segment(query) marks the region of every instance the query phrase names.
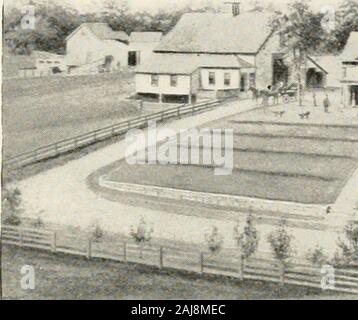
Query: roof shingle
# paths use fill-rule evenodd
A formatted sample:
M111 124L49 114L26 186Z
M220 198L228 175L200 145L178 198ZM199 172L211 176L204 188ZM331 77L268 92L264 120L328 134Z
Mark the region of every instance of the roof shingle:
M258 13L244 13L235 17L227 14L207 13L190 13L184 14L176 26L162 40L155 52L179 52L212 53L256 53L260 48L272 31L270 24L271 15L264 13Z
M71 37L80 29L84 27L88 28L96 37L102 40L118 40L122 41L127 42L129 39L128 35L125 32L121 31L115 31L106 23L83 23L82 25L73 32L67 37L67 40Z

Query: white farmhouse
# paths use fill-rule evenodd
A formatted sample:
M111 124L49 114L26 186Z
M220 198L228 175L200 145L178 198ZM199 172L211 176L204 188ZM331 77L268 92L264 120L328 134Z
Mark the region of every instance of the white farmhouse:
M98 72L102 70L114 70L127 65L128 53L129 48L128 44L129 40L128 35L122 31L113 31L107 23L84 23L73 32L66 38L67 58L67 62L70 67L69 69L70 73L74 68L80 68L82 72Z
M67 71L67 65L66 56L62 55L54 54L49 52L41 51L34 50L31 55L35 61L36 72L38 76L44 76L62 73Z
M130 35L130 41L129 39L130 46L128 54L128 66L136 66L147 62L154 50L159 44L163 36L162 32L132 32Z

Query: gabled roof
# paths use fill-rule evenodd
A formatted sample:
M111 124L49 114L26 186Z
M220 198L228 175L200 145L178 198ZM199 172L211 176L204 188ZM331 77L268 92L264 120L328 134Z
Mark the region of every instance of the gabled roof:
M130 35L130 42L158 42L161 40L163 35L162 32L132 32Z
M175 27L162 40L155 52L219 53L248 53L252 54L257 53L272 32L272 28L270 26L271 14L254 12L256 13L244 13L234 17L232 15L213 13L190 13L184 14Z
M125 42L127 42L129 39L128 35L125 32L121 31L113 31L111 27L106 23L83 23L73 32L65 39L68 40L80 30L80 29L85 28L89 29L96 37L102 40L117 40Z
M187 75L192 73L199 68L222 68L220 69L228 68L232 69L247 68L254 68L254 66L247 62L233 55L227 55L224 59L222 55L208 54L182 54L160 53L154 53L148 60L150 62L137 68L136 73L165 74L182 74Z
M36 59L64 59L65 57L64 55L60 55L49 52L43 51L33 50L31 54L31 56L35 58Z
M354 60L358 60L358 32L351 32L349 38L345 47L341 55L341 59L347 61Z

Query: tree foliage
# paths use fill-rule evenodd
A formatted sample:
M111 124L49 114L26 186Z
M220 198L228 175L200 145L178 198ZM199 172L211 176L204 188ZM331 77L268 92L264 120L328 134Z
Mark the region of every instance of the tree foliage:
M20 217L22 212L22 202L21 193L19 189L17 188L12 189L4 188L2 191L2 219L5 224L15 225L20 225L21 221Z
M207 242L209 251L212 253L217 253L221 250L223 243L223 238L218 229L216 226L214 226L211 231L210 233L206 234L205 238Z
M292 245L291 245L293 238L288 232L286 226L286 222L283 220L281 220L278 229L269 234L268 239L275 257L277 259L283 262L284 262L289 258L291 257L292 253Z
M336 253L335 262L341 264L349 264L358 261L358 225L354 223L349 223L344 230L344 237L340 237L338 241L338 250Z
M76 10L59 5L53 4L45 5L40 3L35 6L35 28L32 30L21 28L21 22L23 15L20 10L15 8L6 13L4 19L4 32L7 38L11 39L11 48L14 53L19 54L28 54L33 50L40 50L58 53L65 53L66 45L66 37L84 22L106 22L116 31L125 31L128 35L133 31L161 31L165 33L172 29L183 13L190 9L184 9L172 12L160 11L154 14L146 12L132 13L129 9L127 3L123 1L119 3L112 1L107 1L103 10L97 13L80 14Z
M242 255L246 259L253 255L256 251L258 247L259 241L259 234L255 226L254 227L253 219L251 215L249 215L247 219L246 224L242 233L239 232L239 230L238 226L234 228L234 239L239 247Z

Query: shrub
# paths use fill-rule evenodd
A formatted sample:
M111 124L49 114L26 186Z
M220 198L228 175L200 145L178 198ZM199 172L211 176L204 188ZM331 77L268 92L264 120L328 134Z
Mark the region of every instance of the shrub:
M18 188L12 189L8 189L4 188L2 191L2 215L4 224L8 224L10 225L17 226L21 224L21 217L20 217L22 212L21 203L22 205L21 193L19 189Z
M309 252L307 257L308 259L313 265L322 266L328 262L328 258L324 253L322 248L320 247L316 247L314 250Z
M212 230L210 233L206 234L206 237L205 238L207 242L209 251L214 254L214 253L218 253L221 249L223 244L223 238L218 229L215 225L213 228L212 226Z
M40 216L34 221L33 226L36 228L41 229L45 227L45 225L41 217Z
M277 230L269 234L268 239L275 257L275 258L284 263L292 254L292 249L291 244L293 237L287 233L286 222L285 220L281 220Z
M104 234L104 232L102 228L98 222L94 222L90 227L90 236L93 242L98 242L103 238Z
M253 219L251 215L252 214L250 214L247 219L246 224L242 233L239 232L239 225L237 225L234 229L234 240L238 243L236 244L240 247L241 253L244 258L248 258L253 255L256 251L258 247L259 241L259 234L253 223Z
M143 256L143 248L144 244L151 241L152 237L153 229L147 225L147 224L144 218L142 217L138 226L136 227L132 226L131 229L130 234L133 239L136 243L140 245L140 258L144 257Z
M344 237L339 237L338 242L338 249L335 255L334 262L337 264L350 264L354 262L358 261L358 224L351 222L344 229Z

